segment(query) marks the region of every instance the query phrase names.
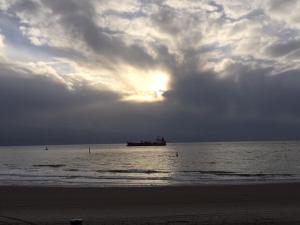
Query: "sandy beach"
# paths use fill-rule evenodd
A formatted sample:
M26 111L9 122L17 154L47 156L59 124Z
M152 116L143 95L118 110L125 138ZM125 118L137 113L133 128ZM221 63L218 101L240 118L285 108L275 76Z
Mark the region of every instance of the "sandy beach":
M84 224L205 224L300 224L300 184L290 184L267 184L245 185L229 185L177 187L141 187L119 188L96 188L42 187L23 187L19 186L9 187L0 187L0 221L16 224L21 223L17 218L37 224L68 224L71 218L81 218Z

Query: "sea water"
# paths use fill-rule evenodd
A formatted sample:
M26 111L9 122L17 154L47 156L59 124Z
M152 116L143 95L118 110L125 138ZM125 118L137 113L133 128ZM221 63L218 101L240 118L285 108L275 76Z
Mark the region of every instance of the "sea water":
M44 146L34 146L0 147L0 185L24 185L47 186L94 186L98 187L111 186L160 186L222 184L247 183L300 182L300 142L227 142L195 143L170 143L166 146L152 147L128 147L124 144L100 145L90 145L91 152L89 154L89 145L50 145L46 151Z

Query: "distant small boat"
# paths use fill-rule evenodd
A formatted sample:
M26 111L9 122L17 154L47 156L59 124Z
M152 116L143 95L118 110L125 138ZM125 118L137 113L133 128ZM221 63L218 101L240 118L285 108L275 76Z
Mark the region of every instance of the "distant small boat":
M127 146L166 146L167 144L164 138L163 137L161 138L157 138L156 141L148 141L132 142L127 142Z

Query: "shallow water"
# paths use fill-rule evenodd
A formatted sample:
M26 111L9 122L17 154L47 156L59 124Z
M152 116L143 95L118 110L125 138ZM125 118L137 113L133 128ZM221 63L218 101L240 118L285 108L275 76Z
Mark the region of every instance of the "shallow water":
M218 184L270 182L300 182L300 142L216 142L214 143L186 143L170 144L160 147L127 147L123 145L91 145L91 155L88 151L89 145L80 145L48 146L48 151L44 150L45 146L0 147L0 179L1 185L32 185L55 186L139 186L162 185L183 185Z

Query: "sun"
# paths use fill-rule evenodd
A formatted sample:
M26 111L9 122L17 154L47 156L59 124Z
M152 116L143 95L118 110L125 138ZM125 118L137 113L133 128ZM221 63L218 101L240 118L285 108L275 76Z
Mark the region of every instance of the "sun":
M149 88L152 90L154 97L158 98L162 98L165 91L167 91L168 87L168 76L167 78L166 74L160 73L157 74L152 76L151 79L152 80L149 85Z
M130 90L127 94L127 95L124 99L128 101L147 102L154 102L163 101L164 99L164 94L169 88L169 76L167 73L160 71L152 71L142 72L141 71L134 73L130 74L131 79L130 86Z

